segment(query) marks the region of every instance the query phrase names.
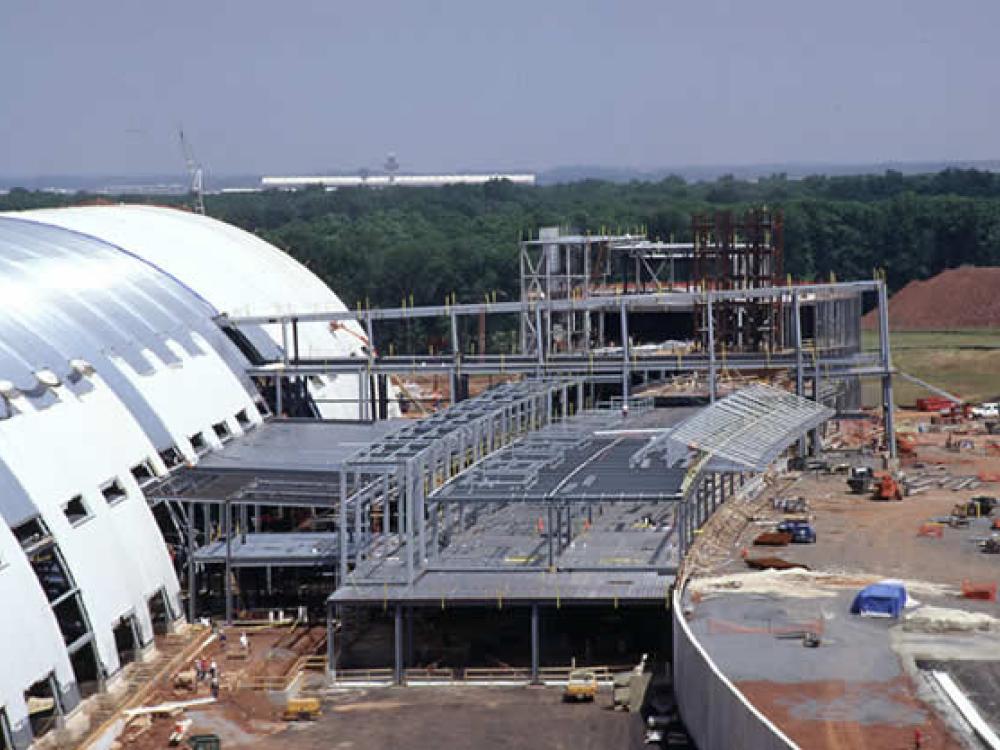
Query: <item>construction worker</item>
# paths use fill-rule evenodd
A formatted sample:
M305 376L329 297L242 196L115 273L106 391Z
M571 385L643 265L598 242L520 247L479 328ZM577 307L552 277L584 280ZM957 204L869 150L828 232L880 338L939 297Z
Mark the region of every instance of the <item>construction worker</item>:
M213 676L211 679L210 686L211 694L214 699L218 700L219 696L220 685L219 680L217 676Z
M249 653L250 647L249 640L246 631L242 631L240 635L240 643L241 647L244 652Z

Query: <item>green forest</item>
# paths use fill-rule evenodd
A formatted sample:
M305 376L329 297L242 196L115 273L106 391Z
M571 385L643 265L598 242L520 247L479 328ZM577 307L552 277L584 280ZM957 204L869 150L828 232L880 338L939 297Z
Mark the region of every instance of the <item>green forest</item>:
M206 195L208 214L253 232L284 249L320 275L349 305L396 306L412 299L415 304L439 304L453 292L459 302L479 301L495 292L498 299L516 299L518 283L518 240L542 226L556 224L581 231L624 230L643 227L652 238L688 240L691 213L762 206L782 209L785 217L785 270L797 280L871 278L875 268L884 268L892 290L950 267L965 265L1000 265L1000 175L976 170L947 170L936 174L907 176L891 170L881 175L790 178L779 174L752 182L726 177L710 182L688 183L676 176L655 182L618 183L591 181L523 188L501 181L477 187L358 189ZM97 197L83 194L68 196L15 189L0 197L0 210L94 202Z

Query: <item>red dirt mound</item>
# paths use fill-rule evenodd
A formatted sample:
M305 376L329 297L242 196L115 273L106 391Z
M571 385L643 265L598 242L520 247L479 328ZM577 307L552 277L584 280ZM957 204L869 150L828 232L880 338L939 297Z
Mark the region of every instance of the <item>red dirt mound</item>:
M1000 267L973 267L968 266L945 271L928 280L911 282L890 298L889 305L890 330L947 330L967 328L1000 328ZM873 311L864 317L863 326L870 329L877 327L877 319Z

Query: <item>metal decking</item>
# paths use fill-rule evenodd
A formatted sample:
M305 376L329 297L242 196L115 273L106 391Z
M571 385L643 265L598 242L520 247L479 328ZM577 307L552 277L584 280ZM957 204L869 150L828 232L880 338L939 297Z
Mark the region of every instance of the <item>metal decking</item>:
M485 457L430 494L426 499L435 539L418 574L410 581L403 561L391 544L374 550L370 557L361 561L330 600L335 604L393 602L455 604L501 604L505 602L664 602L679 558L674 536L674 509L684 472L655 458L637 470L629 467L629 457L654 436L689 414L688 409L658 410L635 402L628 418L618 409L590 410L548 425Z
M252 533L234 536L228 551L231 566L235 568L246 567L318 567L333 568L340 552L336 533L298 533ZM225 539L207 544L195 551L194 558L197 564L226 564L227 551Z

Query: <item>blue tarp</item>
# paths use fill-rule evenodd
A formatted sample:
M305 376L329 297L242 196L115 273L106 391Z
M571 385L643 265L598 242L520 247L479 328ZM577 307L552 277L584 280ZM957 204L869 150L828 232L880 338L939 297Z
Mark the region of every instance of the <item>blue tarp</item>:
M851 607L851 613L864 615L899 618L906 603L907 596L905 588L901 583L881 582L866 587L856 595Z

